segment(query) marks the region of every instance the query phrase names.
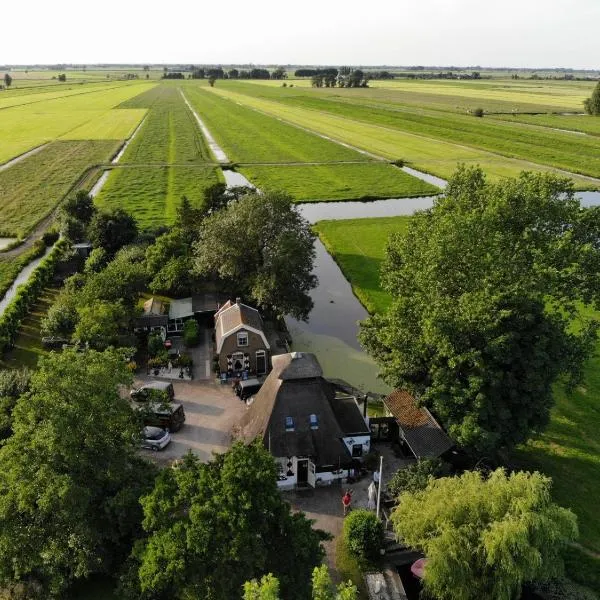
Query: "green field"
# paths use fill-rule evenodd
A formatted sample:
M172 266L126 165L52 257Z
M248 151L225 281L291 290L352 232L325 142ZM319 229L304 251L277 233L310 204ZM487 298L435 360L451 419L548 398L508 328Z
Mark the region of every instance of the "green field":
M256 166L239 168L241 172L261 190L272 189L286 191L297 201L345 200L349 199L368 200L380 198L407 197L438 194L439 189L405 173L398 168L388 164L374 163L353 164L285 166Z
M22 269L27 266L30 262L43 253L44 248L41 242L28 250L17 257L4 255L0 252L0 299L2 299Z
M180 167L156 166L154 167L124 167L114 169L100 193L95 200L98 206L105 208L121 207L135 217L140 227L145 228L171 224L175 221L177 209L184 194L194 206L199 206L203 201L203 192L209 186L220 181L217 169L210 167Z
M91 91L53 98L32 104L7 108L0 110L0 164L41 144L58 139L82 139L82 131L88 139L125 139L143 116L143 111L129 112L121 117L112 109L127 99L137 95L153 84L141 83L114 83L109 86L95 87Z
M243 83L226 82L209 90L215 94L248 106L340 141L392 160L402 158L416 168L447 178L455 170L457 162L480 165L493 178L514 176L523 170L552 171L552 166L571 169L592 174L600 173L600 140L589 138L581 139L568 133L554 132L445 112L400 110L396 107L389 110L360 105L355 102L339 101L319 98L318 90L296 90L269 88ZM596 189L600 184L584 177L574 176L578 189ZM261 96L260 89L269 89L270 99ZM319 110L302 106L319 106ZM338 96L345 91L335 90Z
M83 174L90 165L107 162L118 149L122 142L111 140L98 140L94 141L60 141L54 142L9 168L0 172L0 236L11 237L24 237L34 226L51 212Z
M590 115L568 115L546 114L530 115L516 114L514 115L492 115L486 118L511 122L519 122L546 128L554 128L584 133L589 135L600 136L600 119Z

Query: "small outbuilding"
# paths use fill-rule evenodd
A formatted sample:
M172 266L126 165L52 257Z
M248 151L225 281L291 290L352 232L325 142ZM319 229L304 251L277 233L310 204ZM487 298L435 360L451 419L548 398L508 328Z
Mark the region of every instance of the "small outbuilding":
M370 450L370 432L367 420L363 416L354 397L339 394L333 384L324 379L322 370L315 356L309 353L295 352L273 356L273 368L241 422L239 430L239 436L247 442L260 438L276 460L279 472L278 485L282 488L324 485L346 478L350 471Z
M386 423L390 431L397 432L398 441L418 459L425 458L439 458L454 446L454 444L427 408L418 406L416 399L407 390L397 389L382 400L386 411L387 419L376 419L381 425ZM372 427L377 424L373 422Z
M258 376L266 374L270 369L270 345L265 334L263 320L258 310L242 303L238 297L235 303L228 301L215 313L215 335L216 353L218 357L220 372L239 377L245 372L254 374Z

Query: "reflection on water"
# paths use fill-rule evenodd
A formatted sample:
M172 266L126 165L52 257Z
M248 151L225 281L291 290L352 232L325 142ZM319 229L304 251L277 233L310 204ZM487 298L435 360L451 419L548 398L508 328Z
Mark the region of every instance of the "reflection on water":
M600 205L600 191L588 191L586 192L577 192L575 196L580 197L581 205L587 207L596 206Z

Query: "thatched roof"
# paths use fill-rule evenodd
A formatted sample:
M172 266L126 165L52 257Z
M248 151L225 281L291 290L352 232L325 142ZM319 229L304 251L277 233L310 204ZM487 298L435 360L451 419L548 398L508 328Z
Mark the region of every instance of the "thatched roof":
M307 353L292 353L272 357L273 368L240 424L240 437L249 442L259 437L275 457L295 456L311 456L318 466L347 465L351 462L351 457L342 439L347 434L340 425L333 407L336 402L334 387L322 377L322 370L315 356ZM285 426L288 418L293 420L293 430ZM317 427L311 426L311 414L316 416ZM362 420L358 407L354 404L358 417ZM342 411L349 410L349 405L344 404Z

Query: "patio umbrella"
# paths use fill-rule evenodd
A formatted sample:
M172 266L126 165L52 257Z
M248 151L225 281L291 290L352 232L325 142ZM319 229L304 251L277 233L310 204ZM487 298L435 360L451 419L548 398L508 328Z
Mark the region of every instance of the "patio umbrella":
M423 579L426 565L427 559L423 558L418 560L411 565L411 571L414 575L420 579Z

